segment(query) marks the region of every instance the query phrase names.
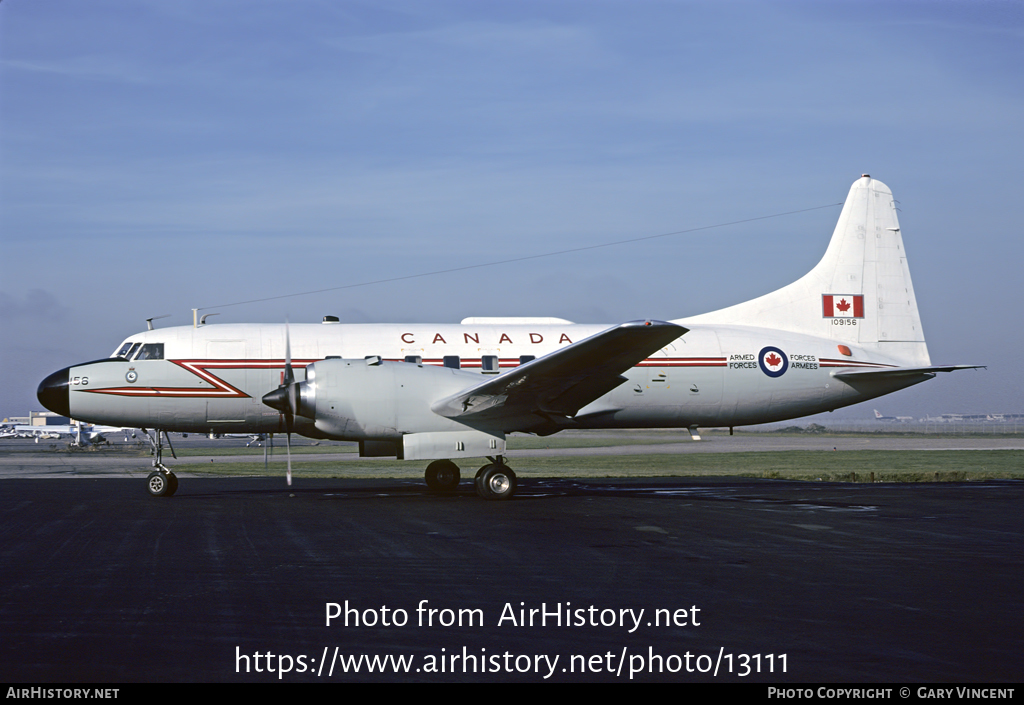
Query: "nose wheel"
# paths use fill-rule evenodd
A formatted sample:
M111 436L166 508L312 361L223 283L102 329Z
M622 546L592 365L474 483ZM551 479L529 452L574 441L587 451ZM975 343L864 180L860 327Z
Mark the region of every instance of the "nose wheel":
M169 471L159 470L151 472L147 479L147 489L152 496L159 497L169 497L174 495L178 487L178 480L176 476Z

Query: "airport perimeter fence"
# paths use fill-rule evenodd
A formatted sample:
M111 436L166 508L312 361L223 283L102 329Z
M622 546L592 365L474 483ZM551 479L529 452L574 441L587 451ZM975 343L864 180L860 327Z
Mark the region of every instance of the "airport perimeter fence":
M838 420L820 424L795 422L765 425L761 427L744 427L742 431L751 432L784 433L788 432L812 434L890 434L961 436L1015 436L1024 435L1024 421L998 422L952 422L948 421L880 422L849 420Z

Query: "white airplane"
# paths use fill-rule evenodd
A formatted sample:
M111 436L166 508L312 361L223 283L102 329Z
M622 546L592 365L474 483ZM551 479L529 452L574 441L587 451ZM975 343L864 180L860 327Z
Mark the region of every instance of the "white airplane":
M178 481L161 460L160 432L243 433L298 433L311 438L358 441L361 455L433 460L425 470L428 487L451 491L462 475L454 459L488 457L475 479L476 491L486 499L509 499L516 490L516 475L505 463L506 435L515 431L546 435L565 429L688 428L696 439L698 426L728 427L774 422L832 410L891 393L946 372L978 365L932 366L925 341L892 194L886 185L865 175L853 184L824 257L808 275L772 293L718 311L669 322L642 320L613 325L580 325L558 318L467 318L459 324L342 325L329 316L322 324L206 324L144 331L127 338L110 358L71 366L46 377L37 393L46 409L99 423L158 429L148 490L155 495L173 495Z
M898 422L903 423L915 421L913 416L890 416L882 415L877 409L873 409L876 421Z

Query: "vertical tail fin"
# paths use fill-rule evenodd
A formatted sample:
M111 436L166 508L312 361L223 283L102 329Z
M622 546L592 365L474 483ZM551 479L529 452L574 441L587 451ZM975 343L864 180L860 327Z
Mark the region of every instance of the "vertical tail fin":
M684 320L688 324L720 324L753 326L803 333L875 350L903 365L929 365L930 361L919 315L892 193L884 183L865 175L853 183L824 257L810 272L795 282L774 292L740 304Z

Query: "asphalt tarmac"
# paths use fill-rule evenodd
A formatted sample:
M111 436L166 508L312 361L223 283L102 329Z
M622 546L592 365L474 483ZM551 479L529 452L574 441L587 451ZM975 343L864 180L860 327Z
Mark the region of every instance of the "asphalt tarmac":
M521 480L519 495L507 503L484 502L466 481L456 495L431 495L418 480L299 480L289 489L280 478L195 478L184 480L173 499L151 499L143 488L143 464L136 478L17 478L0 480L0 682L53 682L654 681L719 682L1010 682L1019 680L1024 639L1024 513L1024 483L1011 481L931 484L837 484L738 479Z

